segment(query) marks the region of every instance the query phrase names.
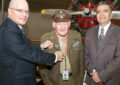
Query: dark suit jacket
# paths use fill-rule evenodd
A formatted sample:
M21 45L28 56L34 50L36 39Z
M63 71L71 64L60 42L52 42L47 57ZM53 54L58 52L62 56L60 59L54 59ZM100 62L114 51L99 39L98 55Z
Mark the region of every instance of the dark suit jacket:
M85 64L86 68L89 73L92 72L93 69L96 69L98 72L98 74L103 83L101 84L96 84L99 85L120 85L120 27L119 27L115 25L111 24L103 40L101 47L98 48L98 25L88 30L86 34L85 41L85 47L84 52ZM96 85L92 80L90 76L91 75L87 75L86 80L87 84L90 85Z
M40 45L37 45L33 47L31 47L27 40L27 39L23 33L21 31L17 24L13 22L10 18L6 18L6 19L2 24L0 27L0 85L36 85L35 82L35 63L40 64L52 65L53 64L55 59L55 55L54 54L46 53L45 52L41 50Z
M71 67L72 73L72 77L71 81L67 81L68 85L82 85L84 76L84 71L83 56L83 46L81 38L80 33L79 33L75 31L69 30L68 35L68 40L67 53ZM63 82L62 77L60 73L60 62L56 63L53 67L43 68L45 69L41 68L40 72L43 80L45 84L46 85L65 85L63 84L64 80ZM58 40L56 36L56 35L55 31L51 31L51 32L44 34L41 38L41 42L43 42L47 40L49 40L53 42L54 46L54 48L49 50L50 49L46 49L47 52L52 53L56 51L56 50L60 50L60 48Z

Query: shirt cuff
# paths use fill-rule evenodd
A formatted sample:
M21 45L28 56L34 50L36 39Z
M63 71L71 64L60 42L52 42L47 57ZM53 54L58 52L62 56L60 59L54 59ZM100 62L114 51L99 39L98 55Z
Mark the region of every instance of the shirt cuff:
M93 69L93 73L96 72L96 69Z
M54 63L58 62L57 61L57 55L55 53L56 58L55 56L55 60Z
M41 48L41 50L44 50L44 48Z

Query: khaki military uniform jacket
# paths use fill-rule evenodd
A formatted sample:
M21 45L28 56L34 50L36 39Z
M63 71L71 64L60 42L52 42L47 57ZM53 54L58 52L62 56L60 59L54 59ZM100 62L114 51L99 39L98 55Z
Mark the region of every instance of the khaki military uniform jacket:
M60 62L55 63L54 66L50 67L46 66L40 66L40 70L39 71L43 80L44 84L47 85L66 85L66 84L69 85L82 85L84 76L84 71L83 56L83 46L80 33L77 32L72 30L69 30L68 35L68 40L67 53L71 67L72 73L72 75L70 75L70 80L68 81L63 81L62 79L62 75L60 73ZM54 46L54 48L49 50L50 49L45 49L46 52L53 53L56 51L60 51L60 47L58 41L58 39L57 39L55 31L51 31L51 32L44 34L41 38L41 42L43 42L47 40L49 40L53 42ZM63 82L67 82L69 83L64 84L66 83Z

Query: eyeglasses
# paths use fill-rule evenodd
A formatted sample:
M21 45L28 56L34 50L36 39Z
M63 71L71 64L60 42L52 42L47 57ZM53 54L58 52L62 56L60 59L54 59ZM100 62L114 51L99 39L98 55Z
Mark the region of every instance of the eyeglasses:
M20 13L24 13L29 15L30 13L31 12L19 9L9 8L15 10Z

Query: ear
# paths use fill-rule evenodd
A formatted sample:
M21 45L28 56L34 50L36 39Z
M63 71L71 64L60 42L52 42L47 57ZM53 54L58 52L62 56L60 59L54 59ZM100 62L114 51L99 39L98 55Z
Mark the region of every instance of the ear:
M55 30L56 27L56 23L53 21L52 25Z

